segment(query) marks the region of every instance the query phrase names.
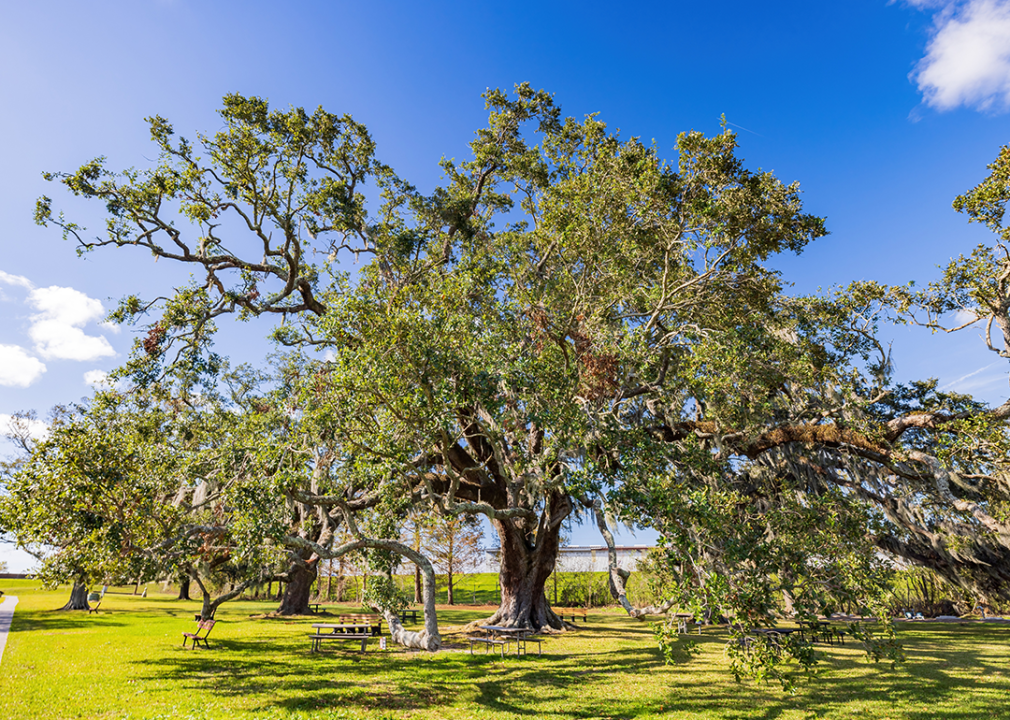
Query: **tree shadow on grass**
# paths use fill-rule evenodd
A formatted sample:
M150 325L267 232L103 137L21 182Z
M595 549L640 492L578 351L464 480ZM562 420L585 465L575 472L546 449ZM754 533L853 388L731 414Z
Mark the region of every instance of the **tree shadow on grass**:
M11 633L28 632L44 632L94 630L100 628L122 626L128 624L111 614L105 613L90 614L86 611L38 610L24 611L16 610L11 625Z
M243 696L259 700L258 711L273 709L302 710L339 706L402 708L438 706L450 702L451 697L431 677L416 683L409 682L410 677L419 675L410 668L417 665L403 653L387 654L336 649L310 654L306 642L223 640L215 641L211 635L211 649L186 650L138 663L149 667L148 680L172 680L186 689L228 697Z
M1000 648L1002 657L994 658L983 650L965 649L964 636L959 639L945 628L927 636L908 638L908 662L893 669L889 664L874 665L851 642L845 649L820 647L825 657L811 681L800 683L796 696L789 696L774 685L760 686L744 680L735 694L725 682L713 687L694 687L692 692L684 692L684 686L678 687L668 695L664 704L665 710L704 715L719 707L721 717L733 720L772 720L797 711L809 713L809 717L848 717L866 704L893 708L895 716L913 720L942 717L954 720L983 717L1010 717L1010 673L1004 674L1010 649ZM970 698L979 698L980 680L985 680L985 701L965 702ZM1000 644L987 634L983 639L994 646Z
M869 663L851 643L843 648L821 646L826 658L818 675L791 697L774 685L734 684L727 671L721 649L727 637L719 632L689 637L703 648L702 655L674 668L664 667L658 647L644 639L647 627L628 631L604 631L594 636L601 644L569 653L563 640L544 639L544 656L507 656L446 652L433 655L396 648L382 653L373 641L365 653L335 645L319 653L309 653L307 637L213 638L210 650L178 650L140 662L150 679L173 680L177 686L213 697L245 697L243 705L259 712L343 708L398 713L470 706L482 712L570 720L593 717L635 717L677 712L703 717L718 713L722 718L772 720L797 712L818 716L848 717L869 707L897 707L896 716L914 720L938 715L960 720L978 716L982 707L993 717L1010 716L1010 669L1010 649L1001 636L944 630L909 638L909 663L895 670ZM640 697L611 691L623 678L652 684ZM978 675L995 681L984 683L985 703L970 702L959 708L957 701L980 689Z
M259 712L275 709L298 711L335 707L390 711L426 710L471 703L486 711L533 717L580 718L618 715L629 718L655 710L640 703L616 701L593 689L596 684L613 681L612 673L645 674L663 665L659 652L655 647L621 649L595 656L556 654L499 657L456 652L433 655L396 650L384 653L334 649L310 654L303 638L265 642L226 639L216 642L211 638L211 650L182 651L139 663L149 666L148 679L172 680L186 689L229 697L244 696L256 703ZM557 709L545 714L540 705L572 705L573 688L579 688L576 708Z

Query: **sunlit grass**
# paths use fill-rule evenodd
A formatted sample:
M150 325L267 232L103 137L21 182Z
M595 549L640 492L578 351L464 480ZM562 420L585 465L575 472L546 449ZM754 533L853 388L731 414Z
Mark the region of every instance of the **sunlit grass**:
M0 717L7 718L387 718L752 718L784 720L814 718L1010 718L1010 628L974 625L911 624L901 627L910 662L896 670L867 662L853 645L829 648L817 677L790 697L776 687L734 682L728 672L722 631L708 630L697 639L702 653L682 666L664 667L648 626L611 611L591 611L588 625L576 632L543 640L543 657L470 656L462 639L447 632L448 651L431 655L395 648L382 652L374 641L365 654L355 652L353 643L310 654L308 636L313 618L253 619L275 607L273 602L237 602L222 606L207 650L182 650L181 632L194 629L198 602L181 602L149 590L149 598L107 595L99 615L57 612L69 591L42 592L30 581L8 581L0 588L21 598L0 669ZM488 610L459 608L439 611L444 630L485 616Z

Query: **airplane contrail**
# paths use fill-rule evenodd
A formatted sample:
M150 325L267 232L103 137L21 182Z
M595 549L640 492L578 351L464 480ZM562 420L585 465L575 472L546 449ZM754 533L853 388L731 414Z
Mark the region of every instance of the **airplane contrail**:
M950 388L955 385L990 368L991 368L1003 362L1004 361L1000 360L980 368L953 381L940 388L941 391Z

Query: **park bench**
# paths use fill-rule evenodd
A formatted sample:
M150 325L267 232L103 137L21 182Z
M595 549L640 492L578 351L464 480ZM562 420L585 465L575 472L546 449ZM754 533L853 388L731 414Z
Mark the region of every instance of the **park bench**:
M339 623L335 624L323 623L312 624L315 634L310 636L311 644L311 652L316 652L321 650L322 641L341 640L358 640L361 644L361 652L365 652L368 639L374 637L373 632L374 628L367 622L361 622Z
M576 621L576 617L580 615L585 624L587 621L587 610L584 608L553 608L554 611L563 621L566 616L570 616L573 623Z
M400 612L401 622L406 623L408 615L411 617L411 622L416 623L418 622L418 615L419 611L416 609L405 609Z
M196 633L183 632L184 639L182 647L186 647L187 640L192 640L192 644L191 648L195 648L202 642L205 648L209 650L207 639L216 622L214 619L202 620L198 623L198 627ZM201 636L201 631L204 634Z
M342 614L338 616L338 623L343 624L354 624L362 626L367 626L370 634L374 636L382 636L382 623L383 619L380 615L374 614Z
M93 602L96 603L93 607L89 605L89 614L93 613L97 614L102 600L103 599L103 595L97 592L93 592L89 594L87 599L89 604Z

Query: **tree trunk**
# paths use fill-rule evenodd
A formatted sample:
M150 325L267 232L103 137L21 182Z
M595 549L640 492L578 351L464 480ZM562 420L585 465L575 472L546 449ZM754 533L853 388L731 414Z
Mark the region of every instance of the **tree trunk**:
M208 620L213 619L214 612L216 611L217 605L213 601L212 597L209 592L204 592L203 595L201 613L201 620Z
M312 587L317 575L316 563L307 563L292 566L281 603L277 611L278 615L310 615L309 605Z
M414 582L414 603L422 603L422 591L421 570L419 566L415 565Z
M450 568L447 574L447 605L454 605L454 598L453 575Z
M88 590L83 577L75 580L69 600L60 610L89 610L90 608L87 600Z
M180 600L191 600L190 593L191 578L187 575L185 575L180 578L179 593L177 599Z
M545 594L546 583L554 569L559 550L561 523L571 510L571 502L566 495L555 493L550 500L537 532L529 532L520 518L498 519L492 521L501 541L499 584L501 596L500 607L486 623L508 627L522 627L538 630L543 628L564 629L564 622L551 610Z

